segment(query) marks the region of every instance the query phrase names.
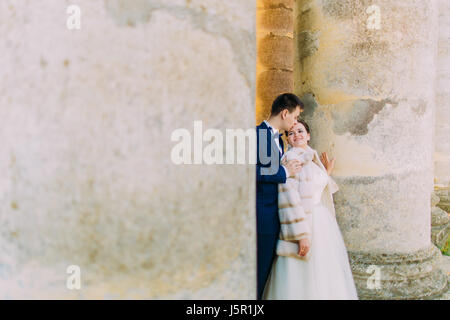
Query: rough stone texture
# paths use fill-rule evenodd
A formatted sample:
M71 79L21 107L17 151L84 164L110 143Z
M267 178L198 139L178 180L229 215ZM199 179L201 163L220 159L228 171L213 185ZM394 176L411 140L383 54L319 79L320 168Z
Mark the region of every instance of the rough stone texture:
M295 0L259 0L257 3L258 8L284 8L293 9L295 2Z
M280 94L286 92L293 92L293 83L294 47L293 37L294 25L294 1L266 0L257 0L257 46L258 50L257 71L256 102L256 123L258 124L269 116L272 103L275 98Z
M450 187L450 123L449 119L450 111L450 24L450 2L447 0L439 0L439 33L436 88L436 105L435 144L435 152L434 156L435 164L435 183L443 187Z
M355 283L357 286L360 298L375 300L380 299L400 299L405 300L428 299L433 299L438 298L447 291L447 275L440 269L441 253L436 247L432 246L426 249L417 251L411 254L384 254L376 253L350 252L350 257ZM368 280L372 275L371 266L377 266L380 271L380 276L381 288L377 289L368 287Z
M351 224L359 220L364 209L373 213L366 216L371 221L364 224L372 230L385 224L387 228L380 230L379 238L392 239L393 243L376 242L365 250L395 248L394 243L403 237L396 238L392 229L402 229L405 216L415 231L408 234L409 252L429 246L430 204L430 193L424 190L432 190L432 132L430 128L433 122L434 93L433 82L436 64L434 48L437 40L428 36L436 27L437 6L424 1L415 1L414 5L384 1L379 4L383 11L383 23L381 30L366 30L365 1L347 1L343 4L332 6L333 1L328 1L322 6L320 1L299 1L299 12L303 12L303 26L308 29L296 31L320 30L320 46L315 54L303 60L303 71L300 76L305 84L294 89L303 97L313 95L313 99L304 99L308 109L305 115L312 127L312 145L320 151L327 151L337 158L335 176L343 186L338 195L348 206L338 205L341 222ZM367 37L376 44L383 41L393 53L387 56L375 49L354 49ZM420 26L411 23L413 14L423 22ZM403 35L393 31L395 27L410 30ZM358 242L348 239L350 248L359 246ZM411 69L405 61L414 61L415 67ZM358 233L363 231L361 225L353 230ZM418 112L424 103L426 112ZM397 248L401 253L406 248Z
M258 58L261 64L268 69L278 69L282 70L293 71L293 61L292 56L279 53L286 52L293 52L293 41L291 37L286 37L276 36L270 33L268 36L262 39L259 43L259 53Z
M446 244L447 239L450 235L450 218L447 212L436 206L439 203L440 199L435 193L432 193L431 210L431 237L432 241L438 248L442 248Z
M438 186L440 185L435 185L435 191L436 195L440 198L440 200L437 205L440 208L448 213L450 213L450 186L444 187Z
M439 266L443 271L446 275L450 277L450 256L443 255L441 258L439 265Z
M298 0L296 35L308 35L296 38L298 51L294 71L295 92L303 98L307 109L304 115L312 130L311 145L320 152L326 151L337 159L334 175L341 189L335 196L338 222L351 255L368 257L364 262L357 258L353 259L354 270L374 264L384 268L379 256L385 256L392 260L393 272L386 274L393 276L382 283L381 291L375 294L366 289L364 277L356 282L362 299L385 298L397 299L428 298L441 294L446 286L446 279L435 265L439 251L427 258L420 258L431 247L431 233L430 194L433 189L433 133L435 102L435 86L437 55L438 4L436 0L393 1L383 0L376 3L381 11L381 29L371 29L366 25L369 17L365 10L374 2L363 0ZM427 264L414 266L406 257L416 256Z
M442 255L441 259L438 266L447 276L448 282L450 285L450 256ZM450 286L449 284L447 292L442 295L438 300L450 300Z
M18 0L0 2L0 115L2 119L0 169L0 298L150 298L251 299L256 297L256 259L254 197L254 166L173 165L170 158L172 130L184 127L193 133L193 120L203 120L204 128L250 128L254 127L256 38L254 29L256 8L253 1L233 0L150 1L142 0L75 1L82 9L82 30L69 31L66 27L68 1L50 0L44 2ZM66 268L70 265L81 266L82 291L71 291L66 288Z
M346 178L335 177L340 189L334 196L337 212L337 219L349 250L362 251L371 251L391 253L413 252L412 248L420 249L424 244L429 246L430 238L430 203L423 203L423 197L410 197L411 194L420 194L429 187L425 184L418 184L415 174L406 173L399 176L389 175L378 177L350 177ZM416 213L404 209L405 203L409 204L424 213L422 217ZM405 221L408 221L408 227L405 227ZM420 172L422 176L428 172Z
M435 207L440 201L440 199L438 195L434 192L432 192L431 197L431 207Z
M319 36L318 32L302 31L297 34L296 37L297 43L298 41L299 55L300 59L303 59L307 57L311 56L316 53L319 47Z
M267 88L259 94L262 101L265 101L271 105L275 97L280 93L285 91L288 92L292 92L293 86L293 79L292 72L283 70L269 70L260 74L257 80L257 85L262 88ZM270 113L270 108L268 110Z
M282 7L278 8L273 8L261 9L265 12L261 16L260 23L257 25L262 29L266 29L270 30L275 33L282 33L286 32L288 33L292 33L293 27L293 19L292 10L287 9Z

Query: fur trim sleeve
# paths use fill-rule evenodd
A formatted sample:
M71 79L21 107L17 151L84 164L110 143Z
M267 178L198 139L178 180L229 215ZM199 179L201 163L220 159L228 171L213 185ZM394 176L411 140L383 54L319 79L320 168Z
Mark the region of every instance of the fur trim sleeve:
M280 240L293 241L311 237L311 227L309 219L301 203L300 195L298 191L299 183L296 179L288 178L285 184L279 184L279 195L278 199L280 226Z

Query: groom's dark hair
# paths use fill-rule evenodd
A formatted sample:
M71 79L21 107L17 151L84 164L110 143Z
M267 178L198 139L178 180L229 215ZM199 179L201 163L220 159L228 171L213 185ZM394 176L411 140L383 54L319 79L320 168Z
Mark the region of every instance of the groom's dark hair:
M294 94L290 93L284 93L280 95L274 100L274 101L272 105L271 112L271 116L275 116L282 112L284 109L288 109L289 113L293 113L298 106L302 110L304 110L304 105L301 101L299 97Z

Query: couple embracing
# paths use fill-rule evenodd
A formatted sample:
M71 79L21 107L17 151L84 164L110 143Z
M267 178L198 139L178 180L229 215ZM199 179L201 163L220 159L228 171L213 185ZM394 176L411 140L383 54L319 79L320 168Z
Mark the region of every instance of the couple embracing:
M290 92L277 97L273 103L270 117L257 127L257 293L257 299L308 300L328 299L326 300L357 299L357 295L345 245L336 220L332 195L339 188L330 176L335 160L329 161L327 154L323 153L320 158L317 152L308 145L311 135L309 124L298 118L304 107L299 98ZM284 153L284 144L280 136L285 133L290 147Z

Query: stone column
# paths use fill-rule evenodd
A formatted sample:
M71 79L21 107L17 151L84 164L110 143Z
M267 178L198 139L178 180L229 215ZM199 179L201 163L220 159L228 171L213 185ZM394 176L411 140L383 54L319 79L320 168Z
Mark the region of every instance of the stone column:
M179 128L187 130L192 143L195 138L194 121L203 120L203 132L210 128L218 129L224 134L228 128L254 128L256 40L255 28L256 4L251 0L202 0L190 1L142 0L74 1L81 11L80 29L69 30L66 25L68 2L59 0L33 1L0 1L0 139L2 146L0 154L0 299L30 299L45 298L68 299L256 299L255 165L176 165L171 158L171 150L179 143L171 140L172 133ZM66 271L71 264L80 267L80 289L65 287L69 276ZM70 268L73 280L79 273ZM203 149L211 143L204 141Z
M312 146L320 152L326 151L337 158L334 176L341 188L335 195L337 216L350 256L356 284L361 299L416 299L439 296L446 288L446 277L435 267L441 252L430 242L430 195L433 188L433 128L435 91L434 84L436 64L438 1L396 1L380 0L375 7L372 1L340 0L298 0L297 41L301 43L298 64L301 68L296 75L300 85L295 89L306 103L305 119L312 125Z
M293 12L294 0L257 0L257 50L258 54L257 63L256 112L256 120L258 124L268 117L273 100L282 92L293 92L293 63L294 59L293 40Z

